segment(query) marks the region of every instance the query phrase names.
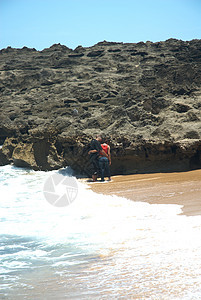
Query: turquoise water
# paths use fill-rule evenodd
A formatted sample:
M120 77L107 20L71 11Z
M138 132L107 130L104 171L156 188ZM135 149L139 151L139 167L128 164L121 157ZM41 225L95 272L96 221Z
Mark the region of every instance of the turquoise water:
M43 195L43 186L46 179L51 175L60 171L44 172L36 172L11 166L0 167L0 299L201 299L201 217L188 217L180 215L181 207L177 205L151 205L147 203L134 202L120 197L96 194L90 190L82 183L78 181L78 195L75 201L69 206L62 208L51 206L45 199ZM64 175L69 176L69 169L61 170Z

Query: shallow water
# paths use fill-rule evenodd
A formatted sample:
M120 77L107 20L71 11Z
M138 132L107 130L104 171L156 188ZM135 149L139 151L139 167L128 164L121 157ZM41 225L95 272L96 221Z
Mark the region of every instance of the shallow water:
M1 261L0 272L0 299L7 299L201 299L201 217L188 217L178 214L182 211L179 205L152 204L130 201L124 198L97 194L88 189L83 183L78 182L78 196L72 204L64 208L52 207L45 199L42 192L45 180L52 174L59 172L36 172L10 166L0 167L0 218L1 222L0 231L0 257ZM70 171L66 169L62 171L67 177ZM104 183L106 189L109 183Z

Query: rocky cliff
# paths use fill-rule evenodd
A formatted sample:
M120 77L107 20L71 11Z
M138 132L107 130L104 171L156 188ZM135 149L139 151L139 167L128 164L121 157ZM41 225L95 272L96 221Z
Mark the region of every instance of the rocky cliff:
M57 44L41 51L27 48L15 49L9 47L0 51L0 146L0 166L13 162L18 166L31 167L35 169L50 170L69 165L79 173L90 174L90 167L88 161L88 145L92 136L100 133L106 136L110 142L112 153L112 174L125 174L138 172L177 171L201 167L201 40L194 40L186 42L179 40L171 39L164 42L128 43L101 42L91 47L85 48L79 46L73 50L65 46Z

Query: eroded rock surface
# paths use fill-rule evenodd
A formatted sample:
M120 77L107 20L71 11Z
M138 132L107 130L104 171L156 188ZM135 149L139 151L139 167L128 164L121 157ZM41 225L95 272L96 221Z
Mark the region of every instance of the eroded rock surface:
M19 166L28 166L35 169L50 170L69 165L79 173L90 174L90 167L88 161L88 145L91 137L99 133L106 135L111 145L113 161L112 168L113 174L125 174L139 172L185 170L201 167L201 40L194 40L187 42L171 39L164 42L154 43L150 42L133 44L114 43L105 41L88 48L80 46L73 50L60 44L54 45L42 51L27 48L17 49L9 48L0 50L0 142L3 146L0 150L0 166L12 162Z

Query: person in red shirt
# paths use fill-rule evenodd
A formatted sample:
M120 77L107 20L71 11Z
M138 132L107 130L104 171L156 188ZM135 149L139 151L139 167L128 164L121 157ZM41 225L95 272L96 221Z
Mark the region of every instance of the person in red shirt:
M87 153L90 155L90 159L92 167L93 171L92 169L93 175L92 173L92 178L94 182L97 180L98 173L100 172L99 159L100 156L106 156L108 159L108 156L104 150L102 149L101 145L102 137L98 135L97 134L96 139L93 139L90 144L90 151Z
M104 177L106 173L108 175L108 179L110 182L111 178L110 170L111 160L111 156L110 147L105 141L102 145L101 143L102 150L107 154L107 158L104 154L103 156L100 152L99 159L99 164L101 176L101 181L104 181Z

